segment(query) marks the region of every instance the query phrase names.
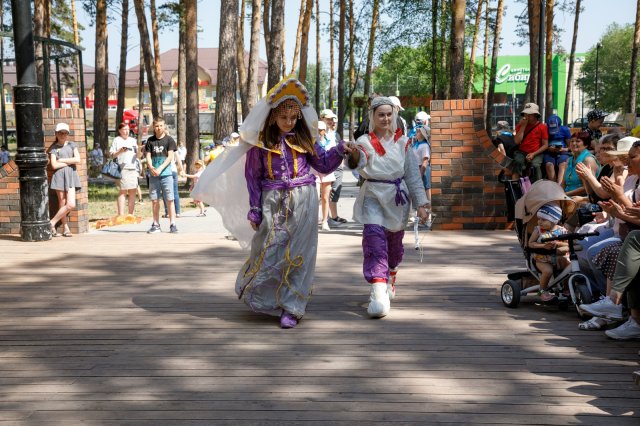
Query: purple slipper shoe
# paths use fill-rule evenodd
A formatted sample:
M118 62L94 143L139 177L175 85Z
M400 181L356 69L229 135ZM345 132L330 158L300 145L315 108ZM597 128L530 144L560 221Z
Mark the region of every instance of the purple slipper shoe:
M289 313L285 311L283 311L283 312L280 319L280 324L281 328L286 329L294 328L298 323L298 319L292 314Z

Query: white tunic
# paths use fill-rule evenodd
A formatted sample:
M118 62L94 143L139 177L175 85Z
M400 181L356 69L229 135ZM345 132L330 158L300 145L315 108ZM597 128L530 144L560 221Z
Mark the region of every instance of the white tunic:
M406 146L408 139L402 135L396 142L393 137L380 141L385 151L385 155L379 155L372 146L369 135L363 135L356 141L356 145L360 152L360 160L357 167L359 175L365 179L355 202L353 220L363 224L374 224L382 226L391 231L399 231L404 229L410 212L410 203L396 204L397 187L394 183L372 182L369 179L391 181L405 177L400 183L400 188L406 192L416 207L428 203L421 179L419 168L413 154L407 153Z

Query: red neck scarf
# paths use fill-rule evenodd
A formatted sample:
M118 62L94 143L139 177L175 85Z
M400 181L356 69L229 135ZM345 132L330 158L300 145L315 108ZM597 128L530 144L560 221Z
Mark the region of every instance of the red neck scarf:
M369 132L370 140L372 146L378 155L383 156L387 153L386 152L382 145L380 141L377 137L374 132ZM394 142L397 142L398 140L402 135L402 130L399 128L397 128L394 137Z

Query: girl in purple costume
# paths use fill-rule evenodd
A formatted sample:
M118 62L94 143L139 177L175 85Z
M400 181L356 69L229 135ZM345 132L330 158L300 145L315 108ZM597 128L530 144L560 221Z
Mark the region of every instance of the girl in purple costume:
M404 253L402 241L410 210L409 193L422 223L428 219L430 205L422 184L420 172L413 153L407 153L408 139L396 130L397 109L388 97L378 97L372 101L369 111L370 133L362 136L354 144L347 147L349 155L349 167L358 169L359 176L365 178L354 207L354 220L364 224L363 239L363 270L366 281L372 284L368 312L371 317L377 318L386 316L390 310L390 300L395 297L395 275Z
M265 110L266 117L255 146L249 149L246 156L245 171L250 207L247 217L255 233L251 241L251 250L249 258L239 273L236 282L236 291L239 297L255 311L279 316L281 328L294 328L304 313L312 292L318 237L317 221L318 211L318 198L315 186L315 175L310 172L311 167L322 173L331 173L341 164L345 152L343 142L326 152L317 143L317 116L312 122L309 117L316 114L310 106L306 89L295 79L289 79L275 87L266 98L269 108Z

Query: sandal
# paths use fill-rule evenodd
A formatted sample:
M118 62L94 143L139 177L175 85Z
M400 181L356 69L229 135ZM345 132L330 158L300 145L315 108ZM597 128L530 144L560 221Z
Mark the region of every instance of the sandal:
M69 229L65 225L65 229L63 233L62 234L63 237L72 237L73 235Z
M59 237L63 235L59 233L58 233L55 226L52 225L50 228L50 230L52 237Z
M611 324L615 323L617 321L608 320L604 318L594 317L589 320L579 323L578 328L585 331L593 331L600 330Z

